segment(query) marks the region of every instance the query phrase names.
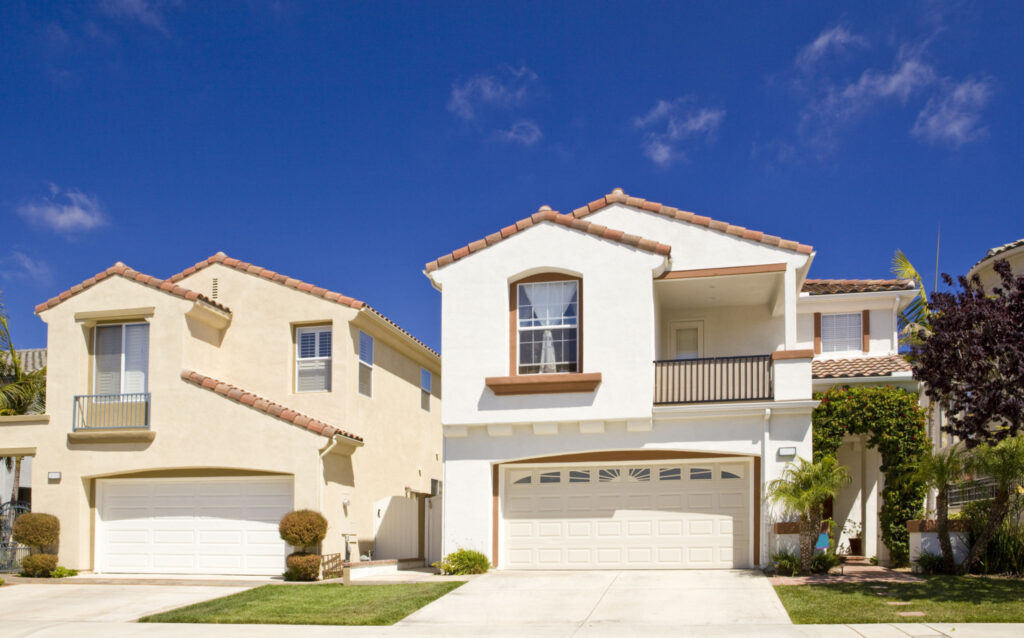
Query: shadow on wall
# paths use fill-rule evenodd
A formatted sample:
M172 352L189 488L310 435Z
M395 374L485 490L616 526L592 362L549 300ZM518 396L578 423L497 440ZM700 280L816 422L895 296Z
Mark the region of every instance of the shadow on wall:
M497 396L489 389L485 387L482 391L477 404L477 409L483 411L491 410L548 409L587 407L592 406L599 390L592 392L578 392L558 394L533 394L522 396Z
M374 551L374 559L401 559L422 557L421 541L423 537L422 520L422 499L416 496L412 497L393 496L379 500L374 506L374 526L375 530Z
M374 338L373 355L373 368L383 370L415 387L420 387L421 381L421 364L397 352L389 345L381 342L380 339ZM351 352L358 362L359 348L359 334L362 330L359 326L350 324L349 328L351 345ZM437 399L441 399L441 381L438 374L431 372L431 395ZM359 374L357 362L356 374Z

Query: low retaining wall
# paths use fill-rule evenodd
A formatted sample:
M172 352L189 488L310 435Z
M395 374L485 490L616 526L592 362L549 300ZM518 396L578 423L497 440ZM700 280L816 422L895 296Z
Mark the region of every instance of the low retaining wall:
M941 550L937 530L937 520L912 520L907 522L907 527L910 537L909 542L911 563L915 563L923 551L941 556ZM969 550L967 543L968 534L963 521L957 520L949 521L950 538L955 562L959 564L966 556Z

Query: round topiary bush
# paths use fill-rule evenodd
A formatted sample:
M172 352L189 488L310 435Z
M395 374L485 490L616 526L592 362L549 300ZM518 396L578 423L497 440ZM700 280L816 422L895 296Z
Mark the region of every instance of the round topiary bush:
M287 556L286 561L287 570L284 574L285 579L291 581L316 581L319 577L319 573L321 562L321 556L317 554L312 554L297 552Z
M35 548L40 548L57 544L59 540L60 525L57 517L49 514L37 513L24 513L16 518L12 528L14 541Z
M49 577L51 572L56 569L58 559L57 555L51 554L31 554L22 559L21 563L23 570L22 575L29 577Z
M460 549L451 553L432 565L440 570L445 575L458 575L481 574L486 573L490 567L490 562L484 554L474 550Z
M298 549L297 554L302 554L325 539L328 525L326 518L318 512L309 509L293 511L287 514L282 518L279 524L279 533L281 538L290 545Z

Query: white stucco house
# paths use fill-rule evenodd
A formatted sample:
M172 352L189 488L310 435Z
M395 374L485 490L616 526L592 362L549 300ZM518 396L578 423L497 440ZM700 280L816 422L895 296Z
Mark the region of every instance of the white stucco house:
M901 280L816 280L807 278L815 255L812 247L634 197L619 189L565 215L543 206L536 213L425 265L425 273L442 295L442 370L448 387L442 410L445 483L443 553L469 547L486 553L498 569L727 568L763 565L774 548L773 525L778 516L763 500L765 485L796 457L811 457L812 393L836 383L890 383L916 389L907 364L898 355L896 315L914 296L913 283ZM879 460L858 437L847 440L839 458L853 469L854 483L835 504L836 520L852 519L864 524L865 554L885 556L878 542Z

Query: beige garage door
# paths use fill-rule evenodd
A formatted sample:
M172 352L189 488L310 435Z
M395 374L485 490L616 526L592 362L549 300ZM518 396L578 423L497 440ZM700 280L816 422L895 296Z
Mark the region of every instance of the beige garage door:
M721 461L634 463L557 466L506 466L504 470L502 551L505 566L512 569L695 568L751 567L752 509L752 461Z

